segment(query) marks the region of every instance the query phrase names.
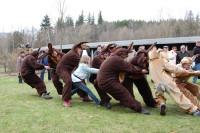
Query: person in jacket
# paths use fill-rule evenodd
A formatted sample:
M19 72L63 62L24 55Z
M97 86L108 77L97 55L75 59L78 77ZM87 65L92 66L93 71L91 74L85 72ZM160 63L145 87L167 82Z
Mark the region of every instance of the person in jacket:
M23 51L21 51L20 54L17 59L17 63L16 67L18 75L18 82L21 83L23 82L21 74L21 69L22 63L24 59L25 55L25 52Z
M190 55L188 51L186 50L186 46L185 45L181 45L180 47L180 51L177 53L176 62L178 65L184 57L190 57Z
M193 50L193 56L195 57L194 61L195 65L194 65L193 69L197 71L198 70L200 70L200 41L198 41L197 40L196 45ZM196 83L198 79L198 76L194 76L193 79L193 81L191 82Z
M49 62L48 60L48 56L46 56L40 60L40 63L46 66L50 66L49 65L48 61ZM44 82L44 78L45 70L47 69L43 69L42 71L41 69L40 77ZM48 80L51 80L51 74L50 69L47 70L48 76ZM45 54L45 51L41 51L41 53L40 51L41 55Z
M90 60L89 56L85 56L87 55L83 56L82 56L78 67L72 74L72 80L73 84L72 85L73 89L72 91L72 95L76 93L79 90L81 90L87 93L90 98L98 105L100 104L100 101L98 99L88 87L86 86L85 81L89 76L91 74L97 74L98 70L99 69L92 68L89 66L89 62Z

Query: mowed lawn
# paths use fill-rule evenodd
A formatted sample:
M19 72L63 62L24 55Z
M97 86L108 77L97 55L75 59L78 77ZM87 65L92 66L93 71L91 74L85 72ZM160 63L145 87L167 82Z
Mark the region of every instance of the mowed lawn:
M136 113L128 108L120 107L118 103L114 100L112 100L113 107L111 110L107 110L103 107L97 106L93 103L86 103L81 101L77 95L73 96L73 106L70 108L65 108L62 106L61 97L57 95L56 91L51 81L45 81L48 89L53 97L53 100L45 100L38 97L35 90L31 88L25 84L17 84L17 77L13 76L1 76L0 79L0 132L3 133L36 133L34 132L41 133L46 132L50 133L77 132L86 133L90 132L111 133L169 133L200 133L200 118L191 116L186 114L179 109L171 99L167 95L167 105L168 109L167 116L159 116L159 110L155 108L148 108L152 115L144 115ZM136 88L134 88L136 94L136 98L141 101L144 106L145 106L138 93ZM93 88L92 90L96 95L96 91ZM91 88L93 87L89 85Z

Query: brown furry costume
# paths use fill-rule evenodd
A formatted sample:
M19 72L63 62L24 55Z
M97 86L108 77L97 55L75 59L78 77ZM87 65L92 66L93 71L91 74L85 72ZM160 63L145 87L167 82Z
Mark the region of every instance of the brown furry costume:
M146 78L144 74L134 75L136 74L132 75L126 74L125 78L123 82L123 85L126 87L133 97L134 97L133 87L133 83L135 84L146 105L150 107L154 107L156 106L156 102L153 97L151 90L151 89ZM145 50L141 50L128 62L135 66L139 68L142 68L147 69L148 67L147 56L147 52Z
M32 87L32 88L36 88L37 91L40 96L44 93L48 92L46 91L46 87L44 83L44 81L43 81L35 74L35 70L40 70L44 69L44 65L37 63L37 58L39 54L38 51L35 51L33 52L29 55L26 56L22 64L21 71L22 78L25 80L23 81Z
M134 110L138 112L141 112L142 108L140 102L139 102L132 97L132 96L124 86L120 83L119 78L119 74L120 72L135 73L141 73L141 71L140 70L136 70L133 66L132 67L129 63L125 62L123 58L121 58L121 55L127 55L129 51L128 50L123 48L119 48L109 57L104 61L100 68L99 72L97 76L97 80L99 88L101 91L100 95L102 102L107 103L109 102L111 98L107 95L107 93L114 97L115 99L120 101L121 104Z
M48 45L48 61L50 68L54 68L51 70L51 75L52 81L56 89L58 94L60 95L62 94L63 86L62 82L61 82L59 77L57 73L56 72L56 67L58 63L61 59L64 54L64 53L61 52L53 48L52 49L52 45L50 42Z
M91 65L91 67L99 69L101 65L104 61L107 55L108 56L109 56L113 50L114 49L115 49L117 45L112 43L113 44L108 44L108 46L101 50L101 51L98 55L93 58ZM101 95L101 91L98 86L97 79L96 81L97 75L98 74L91 74L90 78L89 79L91 83L92 83L96 90L99 95Z
M61 59L64 54L64 53L61 52L54 48L53 48L51 43L49 43L48 46L48 58L49 66L54 69L51 70L51 75L52 81L56 89L58 94L60 95L62 94L63 86L62 82L61 82L59 77L57 73L56 72L56 67L58 63ZM88 94L81 90L78 90L77 93L83 100L84 101L88 101L89 99Z
M71 92L72 84L71 73L76 69L78 65L80 60L80 56L81 56L78 52L77 50L80 49L82 50L82 45L86 43L87 42L81 42L81 43L74 45L72 49L67 53L65 54L57 65L56 69L56 73L58 74L60 78L62 78L65 84L63 88L62 95L62 97L63 101L67 101L71 99Z

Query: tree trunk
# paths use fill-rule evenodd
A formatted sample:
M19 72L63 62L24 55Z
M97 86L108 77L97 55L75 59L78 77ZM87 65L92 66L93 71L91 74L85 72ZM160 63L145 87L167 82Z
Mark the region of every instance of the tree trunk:
M4 71L6 74L7 71L7 67L5 62L4 64Z

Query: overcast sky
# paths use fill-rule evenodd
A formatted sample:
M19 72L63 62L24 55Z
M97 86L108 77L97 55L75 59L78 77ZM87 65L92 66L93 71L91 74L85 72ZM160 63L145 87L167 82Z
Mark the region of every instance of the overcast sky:
M186 11L192 10L195 15L200 13L200 0L66 0L66 8L65 15L68 15L76 19L83 9L85 15L87 16L88 12L94 13L96 18L99 11L102 11L103 18L108 21L120 20L125 19L150 20L154 20L172 18L184 18ZM7 32L15 30L19 30L25 28L30 28L32 27L39 28L44 15L48 14L51 20L52 24L56 24L55 23L58 17L58 0L0 0L0 32Z

